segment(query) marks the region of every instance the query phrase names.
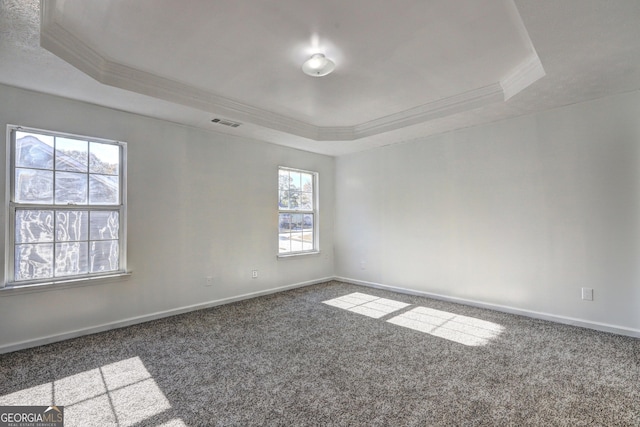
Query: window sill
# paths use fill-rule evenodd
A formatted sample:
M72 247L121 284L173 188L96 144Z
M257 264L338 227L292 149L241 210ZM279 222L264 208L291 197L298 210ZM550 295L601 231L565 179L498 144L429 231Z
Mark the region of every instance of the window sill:
M119 272L113 274L89 277L63 279L45 282L20 285L21 284L10 283L0 289L0 297L55 290L94 285L119 281L132 275L132 272Z
M321 251L316 251L302 252L287 254L278 254L277 257L279 259L295 258L297 257L313 255L319 255Z

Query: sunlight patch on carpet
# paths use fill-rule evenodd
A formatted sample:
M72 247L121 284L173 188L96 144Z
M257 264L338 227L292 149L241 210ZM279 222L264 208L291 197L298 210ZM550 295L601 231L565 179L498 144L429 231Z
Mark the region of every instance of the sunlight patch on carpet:
M424 307L417 307L390 319L387 322L422 332L469 346L480 346L485 345L491 340L497 337L505 329L500 325L479 319Z
M378 297L366 294L356 292L340 297L325 301L322 303L374 318L380 318L408 306L408 304L393 300Z
M0 397L0 405L57 405L65 407L65 425L95 425L111 425L128 426L135 425L170 409L171 405L139 358L134 357L35 386L5 395ZM166 425L184 425L177 419Z
M495 323L479 319L424 307L416 307L387 320L387 322L449 340L461 344L469 346L483 346L503 332L504 327ZM367 316L373 318L378 319L410 306L410 304L357 292L324 301L324 304Z
M173 419L165 423L159 425L156 427L187 427L187 425L181 419L177 418L178 419Z

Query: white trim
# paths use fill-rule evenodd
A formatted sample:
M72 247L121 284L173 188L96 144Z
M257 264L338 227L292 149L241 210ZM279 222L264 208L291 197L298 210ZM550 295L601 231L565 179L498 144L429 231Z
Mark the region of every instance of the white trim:
M504 101L508 100L532 84L546 75L546 73L537 54L533 53L529 58L518 65L505 77L500 82L500 84L504 93Z
M4 282L0 284L0 292L22 288L41 289L45 286L59 284L68 284L72 282L83 281L127 275L127 191L127 143L115 140L17 125L7 124L6 186L5 193L6 221ZM60 211L76 209L89 212L104 210L118 212L119 218L118 244L119 248L119 269L114 271L38 279L15 281L14 259L15 255L15 214L18 209L26 209ZM40 204L20 202L15 202L15 193L16 147L16 134L19 131L53 137L54 142L57 138L71 138L86 141L88 156L91 152L91 143L106 144L118 147L119 153L119 169L118 173L119 197L119 203L114 205L94 204L89 203L89 181L92 174L88 162L86 172L81 172L87 176L87 203L78 205L48 204ZM57 167L54 161L52 172L54 189ZM87 235L87 244L91 241Z
M640 330L621 326L558 315L517 308L508 306L449 296L427 292L354 279L343 277L335 277L334 280L357 285L387 290L400 293L425 297L482 308L538 319L550 321L562 324L570 325L637 338L640 338Z
M517 25L522 41L529 45L530 53L529 57L516 66L505 76L500 81L504 94L504 101L508 100L532 84L546 75L545 71L540 60L519 12L517 7L513 1L505 2L512 19Z
M382 289L405 294L419 296L472 306L564 324L602 331L636 338L640 338L640 330L626 327L533 311L495 304L425 292L338 276L332 276L269 289L211 301L143 315L90 327L19 342L7 344L0 346L0 354L6 353L48 344L95 333L107 331L189 312L213 307L302 287L333 281L337 281L366 287Z
M300 256L316 255L320 255L322 251L318 250L314 250L316 251L297 252L291 253L278 254L277 257L279 259L283 259L292 258Z
M10 206L12 190L11 189L11 185L13 181L12 174L13 168L7 166L11 165L11 160L12 155L11 151L14 144L12 142L12 132L15 126L11 125L7 125L6 129L5 148L5 198L4 211L5 215L4 228L5 232L4 247L4 258L3 279L0 283L0 288L4 288L6 283L12 272L13 268L8 268L14 255L12 255L11 238L5 234L9 233L12 228L12 222L15 220L11 217L13 211Z
M375 135L397 129L444 117L477 108L497 102L502 101L504 96L502 88L497 82L488 86L475 89L444 98L403 111L383 117L361 124L354 126L354 134L359 138Z
M101 83L142 94L221 115L225 115L241 121L245 121L310 139L317 139L318 128L307 123L245 104L235 100L182 83L112 61L101 55L56 22L56 0L42 1L40 42L41 46Z
M94 326L57 334L50 335L30 340L7 344L0 346L0 354L16 351L87 335L111 330L172 316L185 313L217 306L298 288L326 282L333 280L333 277L322 278L269 289L211 301L152 313Z
M481 107L496 102L505 101L546 74L532 44L532 53L512 70L499 82L492 82L488 85L440 99L410 109L349 126L318 126L281 114L257 107L193 86L118 63L102 55L56 22L57 0L41 1L41 20L40 45L101 83L171 102L282 132L316 141L350 141L376 135ZM523 39L530 40L522 24ZM512 12L521 21L517 10L514 5Z
M104 275L106 274L92 276L76 277L70 276L66 278L57 280L51 280L44 282L37 282L26 284L8 285L4 287L0 288L0 298L9 296L52 291L63 289L107 283L112 283L119 280L124 279L132 275L132 272L113 272L112 274Z
M278 248L277 258L290 257L301 255L317 254L320 252L319 239L319 230L320 226L319 217L319 174L318 172L282 166L278 166L278 190L277 198L278 212L278 243L279 241L280 215L285 214L296 215L294 214L313 215L313 249L309 250L304 250L293 252L280 253ZM280 171L295 172L301 174L312 175L312 193L313 205L311 210L304 210L286 209L280 208L279 202L280 200Z

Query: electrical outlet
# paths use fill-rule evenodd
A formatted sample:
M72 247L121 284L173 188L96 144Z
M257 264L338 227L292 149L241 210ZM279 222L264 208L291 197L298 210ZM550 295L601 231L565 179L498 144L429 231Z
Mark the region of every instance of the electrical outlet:
M365 270L366 268L366 261L362 261L361 260L360 265L361 270Z
M583 286L582 291L582 300L593 301L593 289L591 288L584 288Z
M257 277L258 279L258 270L252 270L252 278L256 279Z
M212 276L208 276L204 279L206 280L205 285L207 287L209 287L213 285L213 278Z

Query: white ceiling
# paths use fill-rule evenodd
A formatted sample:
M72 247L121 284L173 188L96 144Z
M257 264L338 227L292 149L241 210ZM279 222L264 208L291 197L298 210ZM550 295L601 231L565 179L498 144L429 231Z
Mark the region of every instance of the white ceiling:
M331 155L338 155L391 144L640 88L640 0L369 0L325 0L321 2L233 0L215 1L139 0L135 1L75 0L45 0L41 12L38 0L0 0L0 83L31 89L202 128ZM301 63L318 50L337 62L335 72L323 78L308 77L300 71ZM210 122L214 116L243 123L235 129Z

